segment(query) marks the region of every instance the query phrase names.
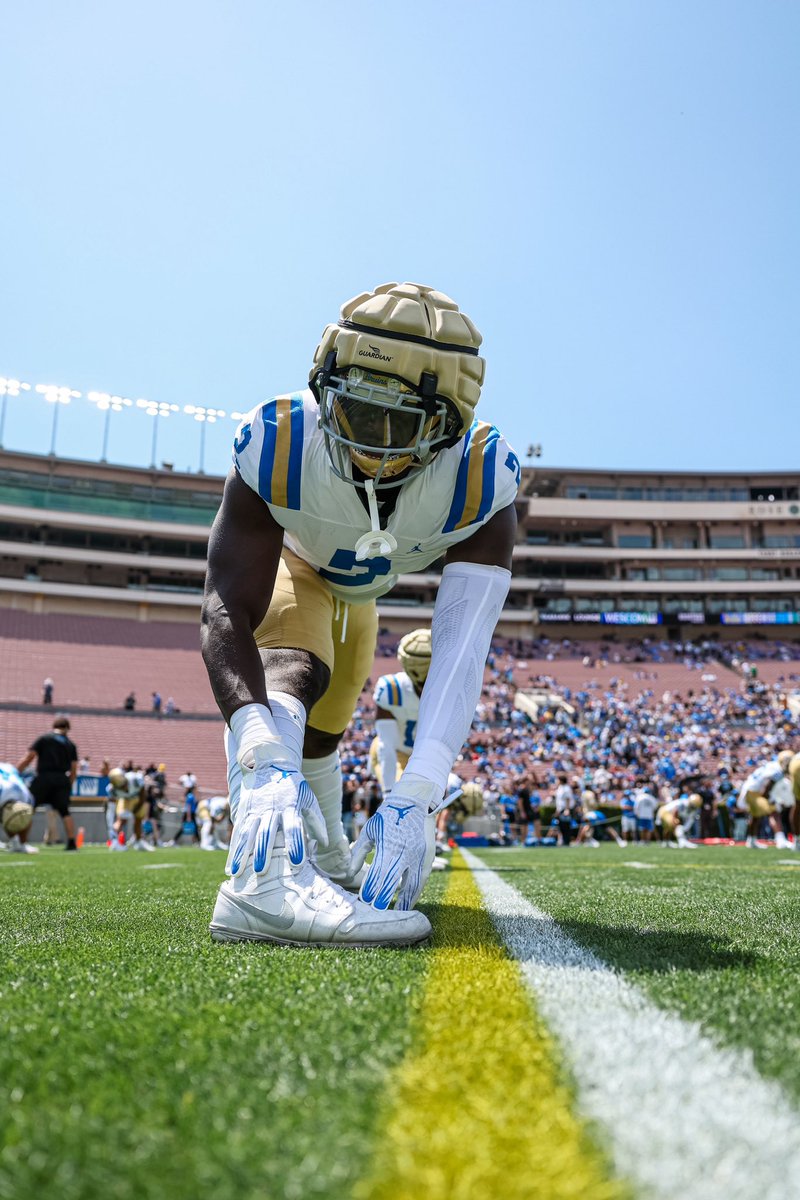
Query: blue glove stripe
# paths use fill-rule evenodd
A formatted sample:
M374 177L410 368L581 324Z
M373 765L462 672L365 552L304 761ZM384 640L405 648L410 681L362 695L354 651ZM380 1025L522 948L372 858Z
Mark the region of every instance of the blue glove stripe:
M290 861L295 866L299 865L303 862L304 856L304 846L302 834L302 830L297 827L292 827L289 837L289 845L288 849Z
M304 810L310 808L313 804L315 796L309 784L304 779L298 790L298 807Z
M269 839L269 828L262 825L259 830L256 840L254 856L254 869L257 874L263 871L266 864Z
M361 894L362 899L366 904L371 904L376 894L377 885L379 881L379 874L374 863L370 867L367 876L362 885Z
M402 856L398 856L387 870L385 874L383 883L374 901L374 908L381 910L385 910L389 906L397 888L399 876L398 868Z
M379 841L382 846L383 836L383 816L379 811L372 815L365 824L365 831L368 837L375 843L377 849Z
M383 843L384 827L383 818L380 812L376 812L365 824L363 834L375 845L375 854L374 858L362 887L361 895L364 902L371 904L377 895L378 886L382 877L381 863L383 855Z
M237 846L232 859L231 868L231 874L235 876L243 865L243 860L248 843L247 828L245 827L240 834Z

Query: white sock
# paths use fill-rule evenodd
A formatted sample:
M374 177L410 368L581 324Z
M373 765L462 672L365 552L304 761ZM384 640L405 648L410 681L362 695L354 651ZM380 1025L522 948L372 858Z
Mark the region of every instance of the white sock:
M325 820L329 839L329 847L332 848L346 836L342 822L342 778L340 758L338 750L322 758L310 759L306 758L302 760L302 773L316 796Z
M306 710L300 701L292 695L281 692L270 692L269 701L275 725L295 769L300 770L306 722Z

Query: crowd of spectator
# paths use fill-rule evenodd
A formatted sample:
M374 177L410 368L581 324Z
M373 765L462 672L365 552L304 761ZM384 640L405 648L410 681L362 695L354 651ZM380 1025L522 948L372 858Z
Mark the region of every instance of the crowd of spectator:
M544 805L555 807L559 789L565 787L576 797L570 811L579 815L590 804L622 811L637 790L648 787L658 803L666 803L686 787L702 795L696 831L708 837L732 834L735 817L732 807L745 776L784 747L800 749L800 718L789 706L787 680L779 684L761 683L748 666L765 658L790 663L800 661L800 643L770 642L721 643L711 639L682 643L644 639L616 644L610 641L591 644L541 638L534 643L497 639L489 657L482 694L470 734L454 771L479 783L490 803L500 805L513 838L523 840ZM369 779L368 752L375 727L368 686L341 747L347 808L371 812L378 803L377 790ZM632 677L648 682L647 664L676 663L698 671L697 682L680 690L662 691L655 685L635 692L624 678L601 683L592 677L593 669L621 664L638 666ZM561 685L552 674L529 671L528 662L553 662L577 658L586 669L586 684L576 689ZM533 719L514 705L520 686L549 697ZM717 662L733 668L740 675L735 687L720 686L712 667ZM386 637L385 650L392 653L396 642Z

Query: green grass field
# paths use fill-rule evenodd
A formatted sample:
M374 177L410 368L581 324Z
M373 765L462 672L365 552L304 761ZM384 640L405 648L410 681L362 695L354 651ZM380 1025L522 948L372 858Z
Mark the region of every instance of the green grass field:
M469 1179L469 1162L481 1160L483 1090L490 1106L508 1045L522 1054L515 1075L540 1054L549 1074L544 1084L558 1098L548 1110L569 1113L576 1085L527 999L499 1002L497 987L516 988L515 974L488 920L452 889L473 877L462 864L433 876L421 903L435 927L433 945L411 951L301 950L211 943L207 928L225 856L187 849L121 856L90 848L75 856L52 850L30 859L0 855L0 989L4 1019L0 1050L0 1197L127 1200L166 1197L351 1197L423 1195L482 1197L490 1183ZM561 929L635 983L656 1006L699 1024L719 1046L751 1052L761 1077L777 1081L790 1102L800 1103L800 1039L798 1033L800 958L800 856L719 848L684 852L607 846L600 849L484 851L481 859L523 896L555 918ZM579 1117L576 1128L552 1123L532 1137L532 1153L545 1141L547 1186L523 1177L526 1149L507 1177L506 1195L607 1197L630 1193L627 1181L615 1181L599 1132ZM447 1173L429 1184L394 1183L411 1133L390 1134L398 1148L391 1162L383 1159L397 1098L414 1110L413 1065L421 1054L437 1087L421 1098L417 1129L437 1128L436 1163L447 1160ZM484 1036L497 1066L465 1077L461 1068L482 1058ZM593 1177L573 1186L577 1163L592 1165ZM466 1126L463 1085L477 1114ZM475 1015L463 1030L452 1014Z

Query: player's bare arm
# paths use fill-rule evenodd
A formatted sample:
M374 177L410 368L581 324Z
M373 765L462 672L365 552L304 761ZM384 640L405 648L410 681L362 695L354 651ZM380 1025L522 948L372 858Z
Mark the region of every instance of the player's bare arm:
M201 643L203 656L215 698L227 722L234 711L247 704L268 704L263 665L253 634L263 618L272 595L283 541L283 532L264 503L239 477L233 468L226 482L222 504L213 525L209 541L208 565L201 621Z
M500 510L472 535L449 550L445 559L446 564L458 562L466 562L501 567L510 571L517 526L516 510L513 503Z

